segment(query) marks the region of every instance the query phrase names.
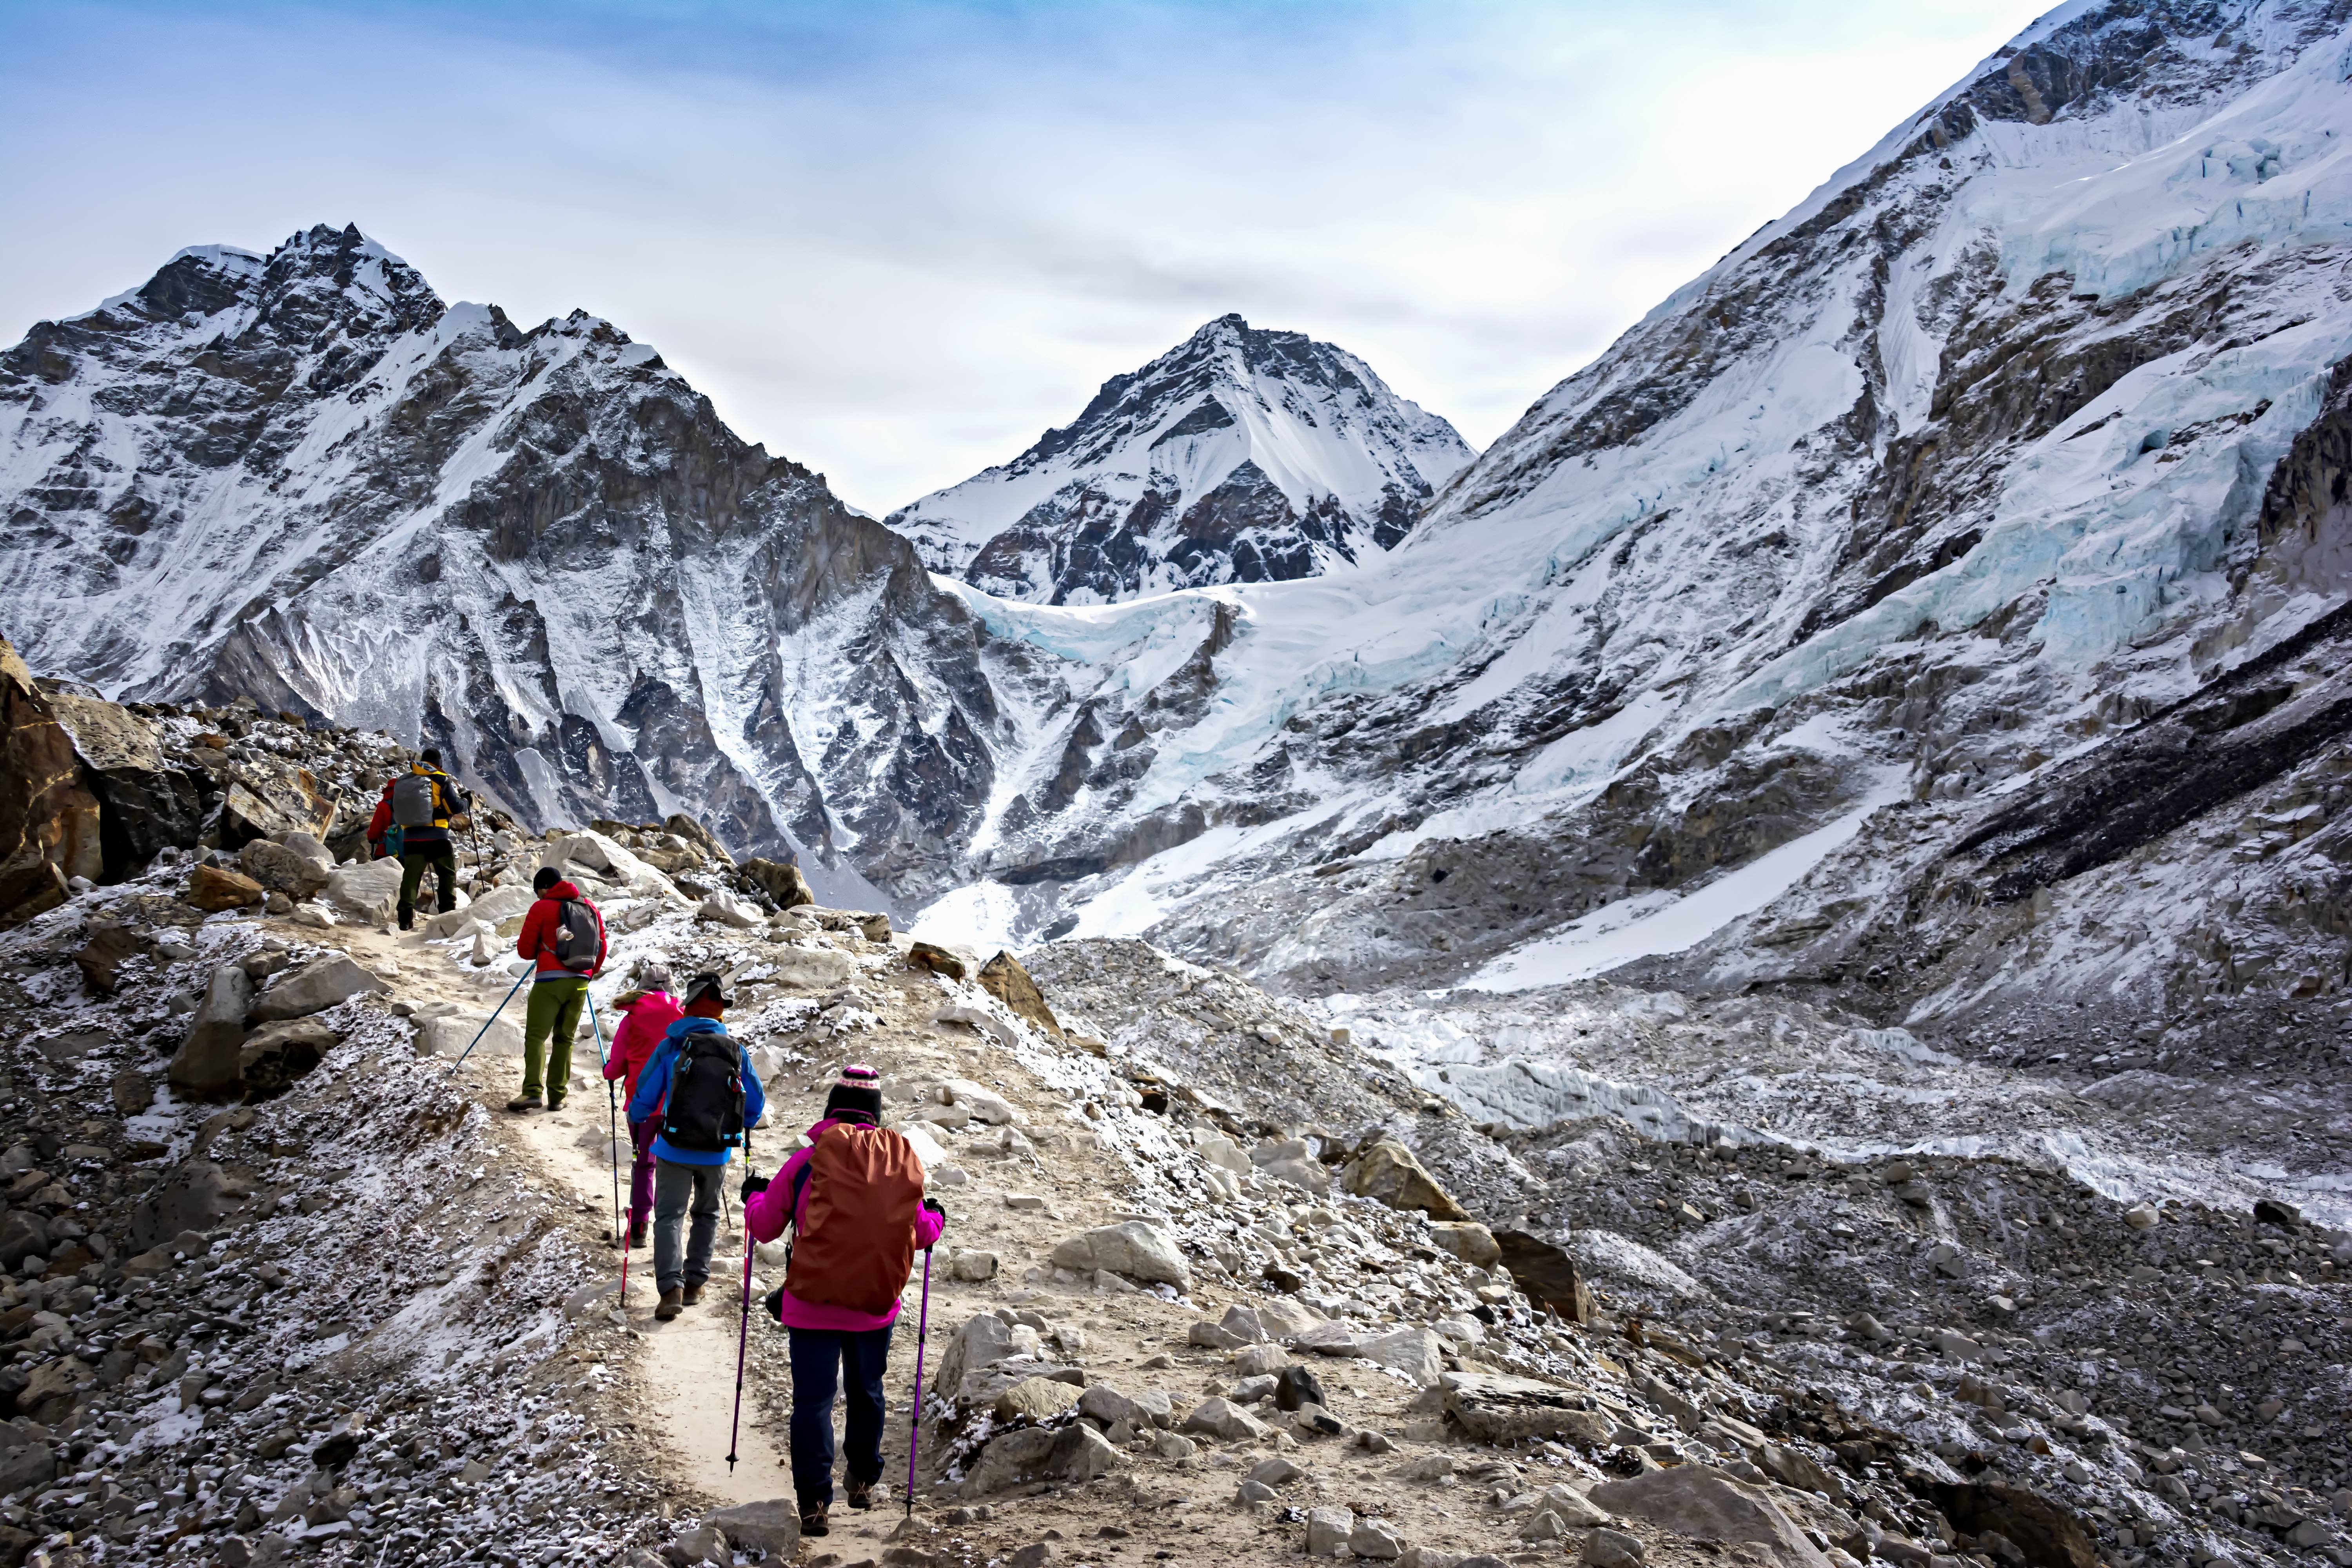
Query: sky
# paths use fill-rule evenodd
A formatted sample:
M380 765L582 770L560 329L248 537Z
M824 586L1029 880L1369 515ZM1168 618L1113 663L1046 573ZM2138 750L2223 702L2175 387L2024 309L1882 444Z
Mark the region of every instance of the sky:
M1875 142L2046 8L2006 0L1455 0L1452 3L1152 0L578 5L0 4L0 342L136 285L184 245L225 242L262 252L313 223L353 224L417 267L446 300L495 302L525 325L582 307L660 351L742 435L826 474L843 498L877 516L1003 460L1075 416L1097 388L1228 311L1340 344L1480 447L1672 290Z

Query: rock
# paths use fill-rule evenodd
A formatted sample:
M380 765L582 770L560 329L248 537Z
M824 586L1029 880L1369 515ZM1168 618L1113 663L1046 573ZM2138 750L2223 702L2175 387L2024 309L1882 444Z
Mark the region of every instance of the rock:
M1435 1220L1462 1221L1470 1218L1402 1143L1382 1138L1359 1152L1344 1169L1339 1182L1344 1191L1356 1195L1371 1197L1399 1211L1422 1211Z
M1278 1501L1278 1495L1273 1488L1258 1481L1245 1479L1238 1487L1236 1492L1236 1503L1242 1505Z
M15 1423L0 1424L0 1494L28 1491L47 1485L55 1477L57 1467L52 1448Z
M268 1024L245 1038L238 1050L239 1077L249 1097L265 1098L281 1090L313 1069L341 1038L330 1026L313 1018L303 1018Z
M778 983L815 990L830 989L855 978L859 973L858 962L848 953L831 947L785 945L772 950L767 963Z
M1542 1489L1543 1506L1557 1514L1570 1529L1585 1529L1616 1523L1614 1517L1593 1504L1584 1493L1564 1485L1555 1485Z
M331 837L336 808L333 796L322 788L309 770L279 757L261 755L243 758L229 765L230 781L221 805L220 831L223 848L237 847L256 838L274 838L300 831L322 842Z
M524 1043L521 1026L510 1016L491 1017L488 1012L453 1012L417 1018L416 1054L457 1058L472 1045L475 1057L520 1058ZM481 1035L478 1045L473 1043L478 1034Z
M331 874L322 900L337 912L373 925L389 924L394 918L403 870L397 859L387 858L341 865Z
M772 1560L789 1560L796 1552L800 1539L798 1510L793 1499L775 1499L735 1505L712 1510L704 1516L706 1523L721 1531L730 1543L736 1548L764 1552Z
M213 970L204 999L191 1020L190 1029L173 1058L167 1072L169 1083L183 1094L197 1099L219 1098L234 1091L239 1084L239 1062L245 1034L245 1020L253 1002L253 986L241 966L223 963Z
M744 876L775 902L779 910L815 904L814 895L798 867L761 858L752 858L742 862L740 869Z
M238 856L243 873L263 888L298 901L308 900L324 889L333 868L331 861L321 862L270 839L257 839L246 844Z
M1249 1174L1255 1168L1248 1157L1232 1140L1220 1135L1197 1136L1194 1145L1195 1151L1205 1163L1240 1175Z
M1518 1539L1527 1542L1539 1542L1559 1540L1567 1534L1567 1526L1559 1515L1551 1510L1539 1508L1523 1521L1517 1531Z
M1152 1441L1153 1451L1159 1458L1172 1461L1191 1458L1198 1452L1198 1446L1192 1440L1173 1432L1164 1431L1155 1435Z
M1589 1495L1590 1501L1622 1516L1645 1520L1679 1533L1705 1541L1754 1544L1762 1557L1790 1568L1827 1568L1827 1560L1805 1537L1796 1523L1762 1490L1738 1481L1711 1467L1695 1464L1651 1472L1596 1487Z
M697 912L697 920L726 925L741 930L753 929L765 923L765 914L758 907L728 889L720 889L714 890L704 898Z
M1479 1268L1486 1268L1501 1259L1502 1252L1493 1234L1483 1225L1474 1221L1440 1221L1430 1225L1430 1237L1433 1245Z
M1565 1249L1523 1230L1508 1229L1495 1235L1503 1265L1519 1289L1534 1302L1571 1321L1583 1324L1591 1322L1595 1308L1591 1290L1574 1259Z
M1329 1172L1319 1163L1311 1159L1301 1158L1278 1160L1257 1167L1265 1175L1299 1188L1319 1197L1328 1194L1331 1184Z
M1221 1397L1211 1397L1195 1408L1180 1425L1180 1430L1190 1433L1197 1432L1214 1437L1223 1442L1262 1440L1270 1436L1272 1429L1244 1410Z
M90 926L84 942L73 952L73 960L93 994L110 996L114 994L120 966L134 959L150 955L154 950L153 940L139 929L112 922Z
M12 1208L0 1215L0 1262L12 1271L30 1254L37 1252L46 1255L52 1244L47 1223L38 1214L25 1209Z
M1016 1016L1052 1035L1058 1037L1063 1031L1031 976L1010 952L1001 951L980 970L977 978L979 984Z
M1443 1353L1438 1336L1426 1327L1402 1327L1358 1343L1356 1354L1404 1374L1424 1388L1436 1384L1444 1369Z
M1056 1245L1051 1256L1055 1266L1085 1273L1101 1269L1147 1281L1172 1284L1181 1293L1190 1288L1190 1272L1172 1237L1166 1230L1144 1221L1129 1221L1087 1231Z
M592 830L572 833L551 843L541 858L541 867L554 868L574 880L578 879L568 868L576 864L599 880L614 882L633 890L666 896L673 889L668 879L606 835Z
M260 905L265 899L265 889L257 880L241 873L207 864L199 864L193 868L181 895L184 901L199 910L214 912Z
M950 1393L960 1388L969 1374L977 1373L1020 1353L1034 1353L1039 1346L1035 1330L1024 1327L1017 1335L1013 1328L992 1313L981 1313L969 1320L950 1337L940 1364L938 1387Z
M442 940L459 935L468 924L478 921L493 930L503 921L526 914L537 897L526 884L490 888L462 909L445 911L419 922L419 928L428 939Z
M961 981L970 973L970 967L961 955L928 941L916 940L908 951L908 961L911 965L928 969L950 980Z
M1349 1533L1347 1543L1349 1551L1358 1558L1379 1560L1395 1560L1402 1554L1402 1542L1391 1528L1381 1521L1366 1519L1357 1522Z
M969 1467L960 1492L964 1497L976 1497L1044 1477L1048 1458L1053 1453L1059 1434L1053 1428L1024 1426L1002 1432L991 1439L976 1462Z
M1102 1383L1094 1383L1086 1388L1076 1403L1081 1413L1108 1426L1123 1421L1138 1431L1152 1424L1151 1415L1142 1405Z
M1328 1406L1328 1399L1315 1373L1304 1366L1285 1366L1276 1374L1275 1403L1278 1410L1296 1413L1308 1405Z
M1007 1568L1051 1568L1058 1560L1051 1542L1038 1542L1021 1547L1006 1560Z
M1593 1530L1587 1535L1581 1552L1581 1560L1595 1568L1639 1568L1644 1561L1643 1547L1637 1538L1621 1531L1603 1528Z
M2127 1209L2123 1215L2126 1224L2133 1229L2148 1229L2159 1224L2159 1214L2152 1205L2142 1204Z
M306 1016L362 994L386 992L389 988L384 981L347 957L338 954L315 960L284 975L257 1000L251 1016L263 1023Z
M1355 1519L1351 1510L1342 1507L1325 1507L1311 1510L1308 1514L1306 1550L1310 1557L1328 1557L1344 1553L1355 1527Z
M1270 1488L1280 1487L1300 1479L1306 1472L1288 1459L1276 1456L1261 1460L1252 1467L1248 1473L1249 1479Z
M68 731L82 764L83 782L97 797L100 814L99 834L105 881L121 880L144 868L163 847L194 847L202 832L205 813L195 781L186 770L168 766L153 724L115 703L55 689L45 694L56 721Z
M1021 1120L1018 1110L1002 1096L975 1081L950 1078L939 1086L946 1097L945 1103L969 1111L973 1118L992 1125L1017 1124Z
M1047 1473L1066 1481L1079 1482L1094 1479L1119 1467L1123 1459L1107 1439L1092 1426L1081 1422L1062 1428L1045 1462Z
M1083 1391L1073 1384L1040 1376L1027 1378L1001 1393L994 1405L994 1416L1001 1425L1024 1420L1039 1425L1080 1404Z
M2020 1547L2025 1561L2041 1568L2095 1568L2103 1556L2095 1538L2081 1518L2049 1496L2025 1486L1981 1479L1972 1483L1929 1483L1930 1498L1958 1529L1980 1539L1996 1533Z
M1817 1463L1801 1452L1780 1445L1768 1443L1758 1447L1755 1458L1756 1465L1775 1479L1800 1491L1827 1493L1833 1498L1842 1494L1844 1489Z
M24 1389L16 1396L18 1409L44 1426L52 1425L70 1409L77 1397L95 1384L95 1371L77 1356L67 1355L48 1362L35 1369Z
M134 1069L125 1069L114 1075L110 1087L112 1101L118 1112L126 1119L144 1113L153 1102L155 1091L153 1081L147 1074Z
M1361 1342L1356 1331L1345 1323L1334 1321L1317 1322L1293 1338L1294 1348L1313 1353L1350 1358L1357 1354Z
M1248 1377L1275 1373L1291 1365L1289 1354L1279 1344L1246 1345L1235 1356L1234 1368L1238 1376Z
M968 1282L980 1282L993 1279L1000 1266L998 1256L990 1251L958 1249L950 1255L946 1273L949 1279Z
M1534 1379L1505 1374L1460 1372L1444 1373L1440 1381L1444 1411L1475 1441L1507 1446L1525 1440L1562 1437L1591 1448L1611 1443L1616 1423L1592 1407L1591 1397L1581 1392Z
M2301 1210L2296 1205L2275 1199L2264 1198L2256 1200L2252 1212L2256 1222L2291 1229L2300 1226L2302 1219Z
M73 740L11 643L0 637L0 927L12 926L66 901L75 876L95 880L105 874L100 800L87 784Z

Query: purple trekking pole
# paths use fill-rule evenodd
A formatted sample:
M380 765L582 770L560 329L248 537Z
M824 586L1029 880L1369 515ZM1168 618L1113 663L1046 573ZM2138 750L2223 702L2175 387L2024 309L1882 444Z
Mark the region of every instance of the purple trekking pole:
M756 1247L750 1227L747 1205L742 1237L744 1265L740 1316L739 1325L739 1354L733 1415L730 1420L730 1446L726 1458L731 1475L738 1459L738 1441L740 1410L745 1376L745 1357L748 1340L748 1321L751 1299L751 1272ZM742 1132L746 1173L750 1173L749 1127Z
M910 1521L915 1490L917 1452L919 1448L924 1356L928 1328L928 1300L932 1248L927 1247L924 1250L924 1278L919 1314L919 1339L918 1362L915 1378L913 1412L910 1422L908 1478L906 1498L906 1517Z

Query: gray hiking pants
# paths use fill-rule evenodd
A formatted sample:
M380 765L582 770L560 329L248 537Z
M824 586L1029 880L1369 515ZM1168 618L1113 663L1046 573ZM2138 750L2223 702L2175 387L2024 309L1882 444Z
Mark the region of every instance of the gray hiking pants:
M682 1285L698 1285L707 1281L729 1165L699 1165L656 1160L653 1239L657 1288L665 1293ZM689 1211L693 1219L690 1233L681 1237Z

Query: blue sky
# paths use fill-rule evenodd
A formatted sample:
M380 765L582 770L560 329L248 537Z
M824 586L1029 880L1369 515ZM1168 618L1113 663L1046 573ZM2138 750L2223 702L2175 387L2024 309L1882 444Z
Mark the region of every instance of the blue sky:
M526 324L581 306L657 347L746 436L825 472L851 502L879 513L1010 456L1078 410L1102 379L1148 360L1224 310L1339 342L1481 445L1668 292L1930 99L2044 7L1994 0L1675 0L1655 4L875 4L852 5L0 5L0 340L137 283L181 245L220 242L264 251L300 226L353 222L420 268L446 299L495 301Z

